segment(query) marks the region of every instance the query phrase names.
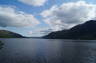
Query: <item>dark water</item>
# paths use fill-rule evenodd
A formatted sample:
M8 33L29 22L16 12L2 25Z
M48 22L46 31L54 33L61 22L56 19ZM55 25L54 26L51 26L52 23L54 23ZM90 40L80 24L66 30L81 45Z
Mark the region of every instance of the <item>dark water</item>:
M50 39L52 40L48 39L50 40L46 39L0 39L4 44L2 49L0 49L0 63L96 63L96 41L94 40L66 40Z

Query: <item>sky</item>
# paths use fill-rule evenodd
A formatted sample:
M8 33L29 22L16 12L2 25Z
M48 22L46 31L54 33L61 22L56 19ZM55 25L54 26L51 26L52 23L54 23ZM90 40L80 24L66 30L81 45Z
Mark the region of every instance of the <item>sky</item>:
M20 34L24 36L31 37L38 37L46 35L51 32L56 31L62 30L64 29L68 29L76 25L81 24L87 21L92 19L96 19L96 4L96 0L0 0L0 29L12 31Z

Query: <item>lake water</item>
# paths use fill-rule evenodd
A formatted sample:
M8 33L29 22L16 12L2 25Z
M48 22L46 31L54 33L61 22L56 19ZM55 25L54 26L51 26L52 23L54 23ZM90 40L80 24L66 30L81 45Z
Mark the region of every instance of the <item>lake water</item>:
M23 38L21 39L0 39L4 44L2 49L0 49L0 63L96 63L96 40L69 40L53 39L39 39Z

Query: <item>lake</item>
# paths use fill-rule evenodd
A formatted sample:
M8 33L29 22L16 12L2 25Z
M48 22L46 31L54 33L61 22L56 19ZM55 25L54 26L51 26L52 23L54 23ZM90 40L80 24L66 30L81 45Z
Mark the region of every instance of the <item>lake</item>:
M4 44L2 49L0 49L0 63L96 63L96 40L71 40L55 39L40 39L24 38L16 38L12 39L0 39Z

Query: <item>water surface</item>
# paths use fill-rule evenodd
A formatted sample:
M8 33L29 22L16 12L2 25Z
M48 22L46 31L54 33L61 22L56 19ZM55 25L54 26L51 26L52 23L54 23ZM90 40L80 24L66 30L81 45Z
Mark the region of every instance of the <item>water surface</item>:
M34 39L28 38L30 39L26 38L28 39L25 38L19 39L14 38L16 39L0 39L4 44L2 49L0 49L0 63L96 63L96 40L69 40L53 39Z

